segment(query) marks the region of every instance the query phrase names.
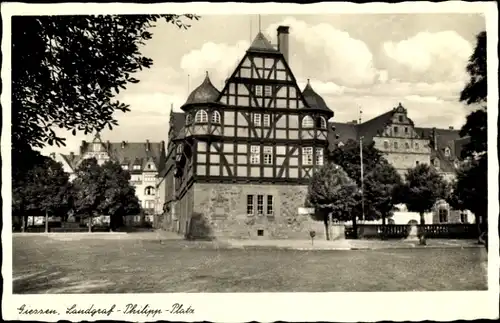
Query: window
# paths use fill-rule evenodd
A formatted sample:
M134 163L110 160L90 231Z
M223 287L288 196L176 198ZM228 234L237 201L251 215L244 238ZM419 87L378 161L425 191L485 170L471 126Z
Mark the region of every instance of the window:
M267 197L266 214L269 215L273 215L273 197L272 195L268 195Z
M324 129L328 128L327 127L327 123L325 118L323 117L319 117L319 128Z
M257 195L257 213L258 215L262 215L263 214L264 204L264 196L262 195Z
M99 143L94 143L93 146L93 151L94 151L96 152L101 150L101 144Z
M264 236L264 230L262 229L258 229L257 231L257 235L260 236Z
M154 187L150 186L149 186L145 188L145 195L152 196L150 195L155 195L155 191Z
M271 86L265 86L264 89L264 95L267 96L271 96L272 94L272 90Z
M254 213L254 202L253 195L247 195L247 215L253 215Z
M419 144L420 143L416 142L414 144L415 149L419 149Z
M144 204L144 207L147 209L154 209L155 201L153 200L146 200Z
M388 141L384 141L384 147L385 149L389 149L389 142Z
M152 165L150 164L148 164L147 167L147 169L152 169Z
M186 117L186 124L188 124L188 125L192 123L192 118L191 114L187 114Z
M127 170L129 169L129 165L122 165L122 169Z
M302 128L313 128L314 126L314 120L309 116L305 116L302 121Z
M264 153L263 151L264 159L264 164L268 165L272 165L273 161L273 148L271 147L264 147Z
M468 219L467 214L466 212L460 212L460 219L461 223L468 223Z
M416 165L419 165L419 161L416 161Z
M263 114L263 126L266 127L270 127L270 115L268 114Z
M208 121L208 115L206 111L204 110L200 110L196 113L195 118L195 122L198 123L207 123Z
M133 170L140 170L141 169L141 165L136 165L138 164L134 165L133 166Z
M221 117L219 112L217 111L213 111L212 118L211 122L217 124L219 124L221 121Z
M255 113L252 116L254 125L257 126L261 126L261 114Z
M409 130L408 127L404 127L404 130L405 134L408 134Z
M408 149L410 149L410 145L407 141L405 144L405 148Z
M302 164L305 165L312 165L313 163L313 151L312 147L303 147L302 152Z
M398 132L398 128L396 125L394 128L394 133L397 134Z
M258 96L262 96L262 85L256 85L255 88L255 95Z
M448 222L448 210L444 209L439 209L439 221L440 223L444 223Z
M250 155L251 164L259 164L260 162L260 146L251 146L251 157Z
M450 157L451 152L449 148L447 147L446 147L444 152L446 157Z
M323 152L323 148L316 148L316 165L318 165L322 166L323 164L324 159Z
M399 122L403 122L403 117L404 116L400 115L398 117Z
M394 142L394 149L398 149L398 142Z

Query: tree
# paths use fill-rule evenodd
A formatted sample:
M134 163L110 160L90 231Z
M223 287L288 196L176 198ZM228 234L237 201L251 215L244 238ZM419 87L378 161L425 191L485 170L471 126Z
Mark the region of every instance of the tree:
M399 187L402 183L401 177L394 167L384 160L374 166L366 176L364 183L365 199L368 203L367 206L368 214L373 214L373 218L382 219L382 224L386 226L386 220L390 215L394 208L395 203L394 194L395 188Z
M487 41L486 32L483 31L477 35L477 41L475 49L470 58L466 69L470 77L469 82L461 92L460 101L473 106L479 106L480 108L472 112L467 116L466 121L460 131L460 137L469 137L469 142L462 148L461 157L466 160L463 166L458 172L452 195L450 202L453 206L462 209L467 209L474 213L480 236L482 235L482 231L487 229L488 216L487 207L487 157L487 64L486 45ZM484 224L484 228L480 227L479 222ZM479 221L480 217L484 221Z
M135 193L135 188L130 183L130 173L122 168L118 163L109 161L102 165L104 184L106 188L105 193L105 198L98 207L99 213L110 215L110 225L113 230L123 225L123 216L138 214L140 211L140 206L139 201Z
M359 199L359 191L356 184L341 167L332 163L327 163L315 172L309 185L306 200L306 205L314 206L315 212L312 219L324 222L327 240L330 240L329 233L330 224L332 219L343 221L353 220L353 226L355 227L356 219L351 216L352 210Z
M395 194L395 202L405 203L410 212L418 212L420 215L420 224L424 226L425 222L424 213L431 211L437 201L441 199L447 199L449 196L449 186L440 174L437 173L435 169L426 164L420 164L415 167L408 170L406 177L406 181L397 188Z
M73 132L82 131L86 134L99 131L107 126L111 129L117 122L113 114L116 110L125 112L129 110L127 105L113 98L128 83L139 83L131 74L143 69L151 67L153 61L140 53L140 46L153 37L150 30L159 19L185 29L189 27L183 20L199 19L196 15L181 15L108 15L86 16L13 16L12 23L12 138L14 147L23 146L42 147L46 144L64 145L64 139L55 135L54 128L62 128Z
M49 158L45 158L42 163L37 164L35 167L26 172L24 176L17 176L17 185L13 187L13 212L21 215L22 221L22 230L26 230L27 218L31 213L32 216L45 214L45 231L48 232L48 214L59 215L66 212L70 206L71 201L69 197L70 193L70 189L69 176L65 173L61 164L56 162Z
M75 212L88 220L89 232L91 231L91 226L93 221L93 217L96 215L98 208L103 202L105 198L105 187L102 182L103 176L101 167L98 164L96 158L84 159L75 172L77 176L73 182L75 210Z
M484 226L486 222L488 210L487 165L487 159L484 155L479 158L471 160L470 162L466 162L458 171L456 180L453 185L453 191L448 201L452 207L461 210L469 210L474 213L479 235L487 228L481 228L480 222L480 218L485 219L482 221Z
M393 166L389 164L381 152L375 147L373 142L367 145L363 145L363 192L365 220L377 220L382 218L384 224L387 217L393 209L393 188L401 183L401 178ZM362 187L361 180L360 145L359 141L349 140L344 146L335 148L329 156L330 161L342 167L350 177L357 183L358 187ZM356 206L353 211L354 214L361 215L363 206L360 197Z
M140 208L138 199L135 194L135 189L130 183L130 174L126 171L117 163L109 161L100 166L95 158L83 160L77 170L77 177L74 181L75 207L76 212L80 214L89 221L89 232L95 215L110 215L110 229L115 229L122 225L124 215L137 214Z

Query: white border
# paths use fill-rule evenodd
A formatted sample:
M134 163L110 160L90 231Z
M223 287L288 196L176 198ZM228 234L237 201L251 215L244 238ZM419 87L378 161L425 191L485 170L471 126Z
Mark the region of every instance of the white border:
M498 227L498 166L496 141L497 135L498 99L498 59L496 50L498 45L498 17L496 3L447 1L439 3L422 2L353 4L349 3L321 3L304 5L267 3L255 5L243 3L125 4L116 3L112 4L32 4L12 3L2 4L3 31L2 52L4 58L2 68L3 92L1 98L3 109L3 123L1 140L3 217L2 245L3 257L2 273L4 280L2 311L5 319L55 321L64 319L73 321L106 319L151 321L160 320L195 321L203 320L224 322L247 321L343 321L347 322L389 320L401 321L474 319L481 318L498 319L499 290ZM380 293L294 293L182 294L146 294L106 295L100 294L86 295L82 294L62 295L12 295L12 251L10 205L11 196L10 151L10 16L16 15L69 14L91 14L162 13L224 14L264 14L367 13L483 13L486 19L488 38L488 126L489 181L488 186L490 234L488 292L414 292ZM16 308L23 304L38 308L48 304L63 311L69 305L78 302L81 307L92 304L109 307L112 303L125 304L132 301L158 308L169 308L172 303L183 303L195 308L195 314L148 317L115 315L111 317L101 316L18 316Z

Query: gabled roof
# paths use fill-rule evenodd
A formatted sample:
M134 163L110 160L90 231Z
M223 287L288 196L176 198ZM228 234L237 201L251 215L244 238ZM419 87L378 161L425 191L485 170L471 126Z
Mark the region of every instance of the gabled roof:
M308 78L307 83L307 84L302 93L303 96L310 108L315 109L331 112L331 111L326 104L323 98L313 90L311 86Z
M328 136L329 146L330 149L334 149L336 143L341 142L345 144L349 140L357 140L358 136L358 130L356 124L349 123L329 122ZM332 127L336 127L334 131ZM338 135L338 139L336 139L336 135Z
M391 121L394 113L394 109L389 111L358 125L357 127L358 131L358 137L364 137L367 141L371 141L374 137L378 136Z
M249 51L267 52L271 52L275 53L279 52L261 32L259 32L253 41L248 50Z
M194 104L199 103L209 103L216 102L220 94L219 90L212 84L208 75L208 72L206 72L206 76L204 80L201 85L200 85L190 93L186 102L184 105Z

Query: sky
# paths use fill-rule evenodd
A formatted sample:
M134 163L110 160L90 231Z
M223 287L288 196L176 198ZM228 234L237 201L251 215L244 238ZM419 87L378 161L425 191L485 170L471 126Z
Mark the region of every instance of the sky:
M262 15L260 29L272 43L276 43L276 30L279 25L290 26L289 64L302 90L309 78L314 90L324 98L328 106L335 114L332 121L347 122L358 118L361 108L363 122L386 112L401 103L408 110L409 116L418 127L460 128L471 108L459 102L459 94L468 79L465 68L475 46L475 36L486 28L484 16L477 14L349 14L307 15ZM257 15L204 15L197 21L190 22L191 28L182 31L173 25L161 22L152 28L153 38L140 49L144 55L153 59L153 66L136 74L140 82L129 86L117 96L119 100L130 105L131 112L114 114L120 125L111 131L106 129L100 134L103 141L168 141L168 125L171 106L178 112L190 92L201 83L207 70L213 83L220 91L225 79L230 76L259 30L259 19ZM77 153L82 140L92 141L93 136L58 132L67 138L67 147L46 147L43 152Z

